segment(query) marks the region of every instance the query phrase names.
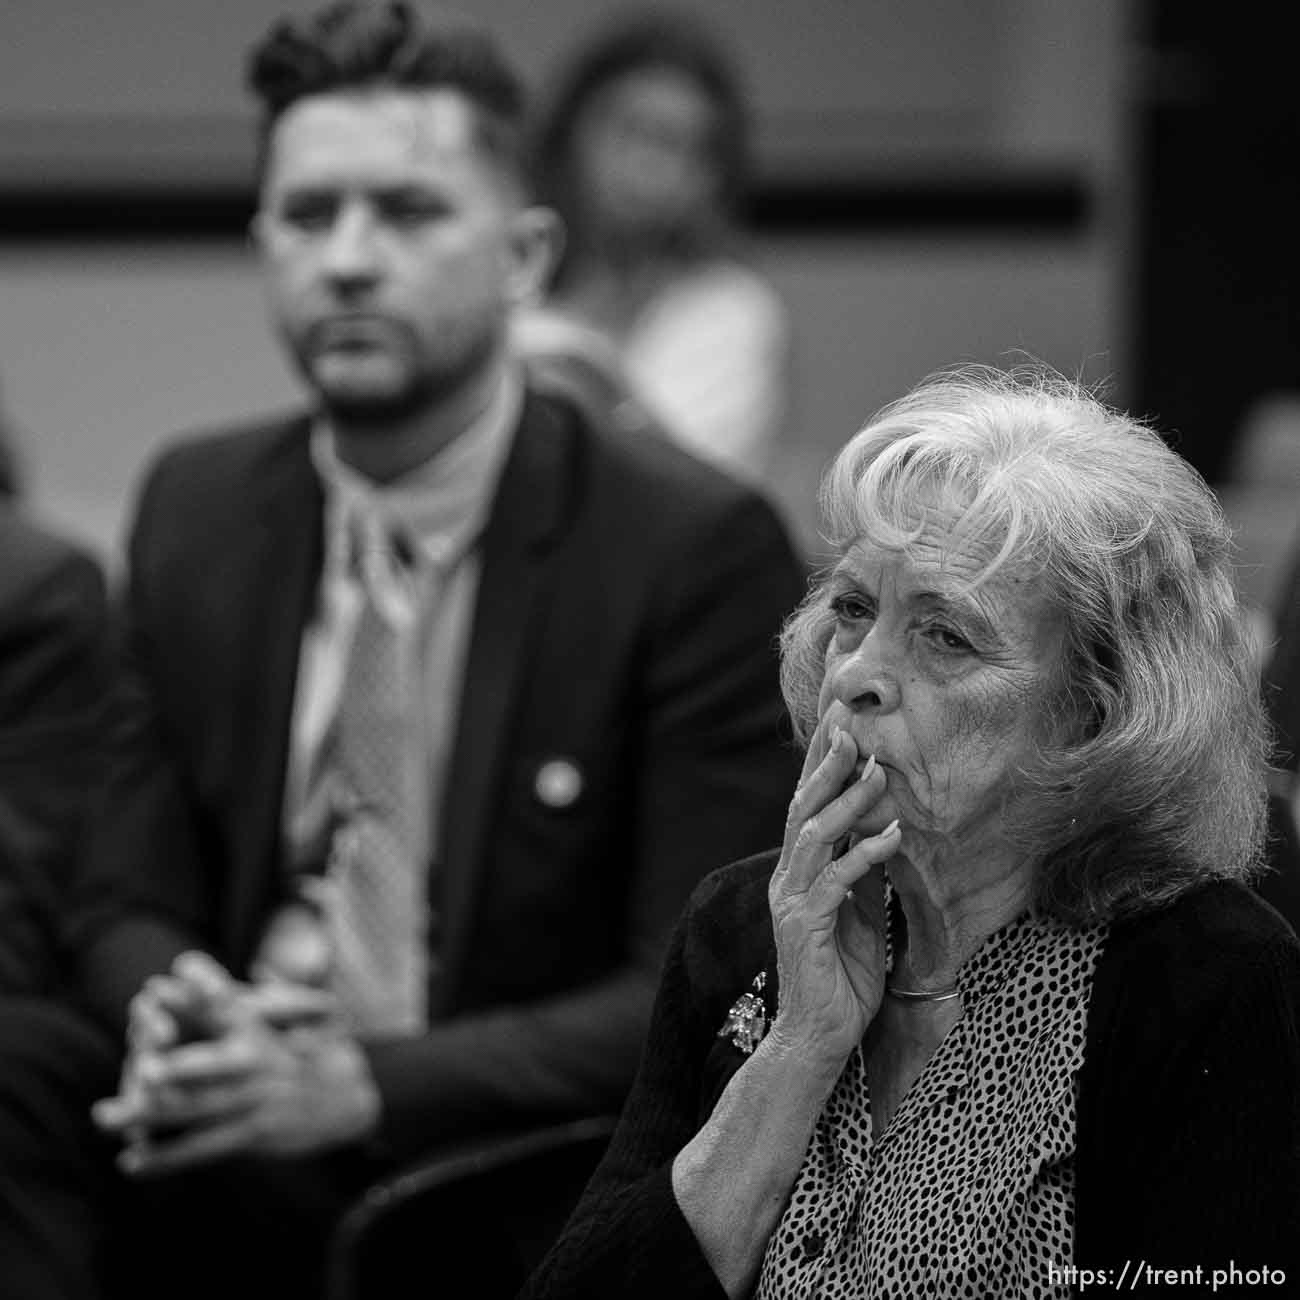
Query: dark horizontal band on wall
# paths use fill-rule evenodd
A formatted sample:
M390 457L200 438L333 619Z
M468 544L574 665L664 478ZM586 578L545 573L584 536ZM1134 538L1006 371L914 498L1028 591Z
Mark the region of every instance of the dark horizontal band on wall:
M751 206L751 223L763 233L782 234L864 233L885 236L965 237L973 235L1073 238L1088 233L1093 207L1091 189L1077 173L1052 175L917 177L895 181L883 179L847 184L771 184L758 191Z
M1087 233L1093 206L1089 187L1075 174L1045 176L932 178L762 185L751 199L748 216L753 230L762 235L870 234L880 236L964 237L968 235L1073 238ZM5 188L0 185L0 241L145 241L243 238L253 209L252 193L232 187L196 188Z

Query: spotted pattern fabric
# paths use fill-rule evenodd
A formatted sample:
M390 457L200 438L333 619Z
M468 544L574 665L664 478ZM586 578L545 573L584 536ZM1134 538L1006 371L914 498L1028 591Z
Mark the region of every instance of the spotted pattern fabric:
M1076 928L1027 914L997 932L959 970L962 1013L880 1134L873 1131L867 1074L861 1048L855 1050L823 1109L782 1219L768 1244L757 1294L760 1300L879 1300L923 1297L984 1299L1070 1297L1063 1266L1073 1264L1076 1089L1085 1044L1087 1008L1094 969L1106 941L1107 927Z

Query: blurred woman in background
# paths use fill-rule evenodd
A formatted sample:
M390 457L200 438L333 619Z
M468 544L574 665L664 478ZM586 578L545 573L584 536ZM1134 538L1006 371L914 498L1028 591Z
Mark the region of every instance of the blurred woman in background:
M575 57L542 124L537 151L541 196L564 216L568 238L547 306L520 321L519 337L525 353L575 352L615 372L669 434L695 452L751 479L762 476L785 416L788 362L788 328L785 310L771 286L744 262L737 248L737 220L747 180L747 113L732 68L709 34L687 18L649 14L610 28Z

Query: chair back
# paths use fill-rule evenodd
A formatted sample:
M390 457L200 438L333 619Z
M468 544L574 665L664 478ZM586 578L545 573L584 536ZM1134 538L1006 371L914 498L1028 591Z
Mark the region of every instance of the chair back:
M437 1297L441 1279L465 1279L475 1300L511 1300L554 1242L606 1148L617 1121L615 1116L595 1116L486 1142L423 1162L371 1187L341 1220L332 1241L327 1300L400 1300L404 1296Z

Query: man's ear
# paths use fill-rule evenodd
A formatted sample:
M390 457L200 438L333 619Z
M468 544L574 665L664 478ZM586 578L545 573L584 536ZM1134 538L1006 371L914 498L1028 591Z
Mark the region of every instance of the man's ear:
M544 296L564 246L563 221L553 209L542 206L529 206L519 210L511 219L510 242L511 263L508 286L508 296L514 305L524 305L539 302Z

